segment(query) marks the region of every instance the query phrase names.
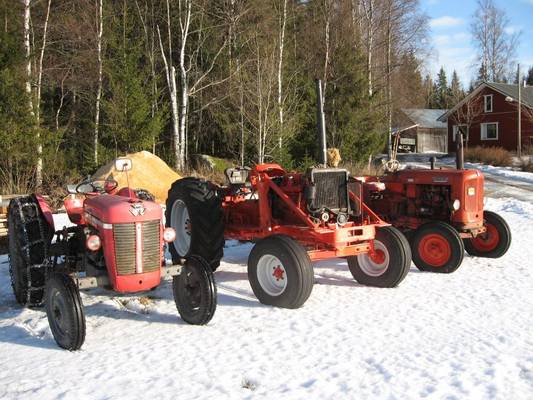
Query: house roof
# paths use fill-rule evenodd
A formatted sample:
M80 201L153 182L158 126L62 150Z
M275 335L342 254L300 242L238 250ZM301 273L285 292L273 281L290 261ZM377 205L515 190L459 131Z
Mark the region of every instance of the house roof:
M437 120L444 122L448 119L449 116L465 103L478 94L483 88L487 87L502 94L503 96L512 98L516 102L518 98L518 85L514 84L497 83L489 82L481 82L476 88L454 107L441 115ZM533 108L533 86L522 87L521 94L521 100L523 105Z
M439 117L448 111L444 109L402 109L402 111L413 123L418 125L421 128L446 129L447 125L443 122L437 120Z

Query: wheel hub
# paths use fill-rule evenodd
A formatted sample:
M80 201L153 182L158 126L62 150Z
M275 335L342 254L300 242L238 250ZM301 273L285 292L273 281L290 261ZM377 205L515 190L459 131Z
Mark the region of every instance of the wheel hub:
M275 267L273 267L273 272L272 274L275 278L278 281L282 279L284 279L284 271L279 265Z
M486 224L487 229L485 233L479 235L471 241L473 246L479 251L486 252L494 250L497 246L500 240L500 236L498 231L495 226L490 224Z
M418 249L420 257L424 262L434 267L442 267L451 259L451 247L447 240L442 235L436 234L428 234L422 238L419 244Z
M264 254L259 260L257 264L257 276L259 283L264 291L271 296L279 296L284 292L287 286L287 282L286 271L281 261L275 256L271 254Z
M389 253L387 249L383 243L377 240L374 240L373 245L374 249L368 253L358 255L358 263L360 268L366 275L374 277L378 277L384 274L388 269L389 264L390 260Z

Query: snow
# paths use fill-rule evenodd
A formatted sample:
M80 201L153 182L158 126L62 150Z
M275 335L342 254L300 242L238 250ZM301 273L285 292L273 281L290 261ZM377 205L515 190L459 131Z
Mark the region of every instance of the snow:
M0 399L109 399L116 398L199 399L341 399L366 398L415 399L531 399L533 394L533 295L533 202L507 198L488 198L487 208L500 213L509 222L513 235L513 245L502 259L481 259L466 255L462 267L451 275L421 273L413 265L410 273L397 289L380 289L361 286L352 279L343 260L333 260L316 264L314 290L304 307L295 311L263 306L255 298L247 281L246 260L252 245L229 241L222 264L216 276L218 287L218 309L211 323L204 327L190 326L180 320L172 298L170 281L166 281L156 290L135 296L116 294L99 289L82 292L87 320L87 338L81 352L70 352L59 349L54 342L43 310L21 308L14 302L9 283L7 255L0 256L0 366Z

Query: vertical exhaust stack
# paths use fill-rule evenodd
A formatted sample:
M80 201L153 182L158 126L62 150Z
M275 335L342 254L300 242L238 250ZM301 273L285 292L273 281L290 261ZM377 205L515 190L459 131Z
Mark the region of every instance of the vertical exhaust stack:
M327 168L327 148L326 141L325 118L324 114L323 103L322 84L320 79L315 79L316 84L317 106L317 128L319 140L320 148L319 160L322 167Z
M458 128L456 136L456 169L460 170L464 169L464 150L463 137L463 133Z

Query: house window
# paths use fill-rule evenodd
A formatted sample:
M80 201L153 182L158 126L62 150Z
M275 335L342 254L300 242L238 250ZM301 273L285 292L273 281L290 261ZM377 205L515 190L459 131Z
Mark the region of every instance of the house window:
M493 95L485 95L484 98L484 112L492 112L493 110Z
M497 140L498 138L498 123L482 123L481 126L481 140Z
M453 140L455 143L458 131L460 131L463 135L463 139L464 141L468 141L469 132L469 128L468 125L462 124L458 125L454 125L453 128Z

